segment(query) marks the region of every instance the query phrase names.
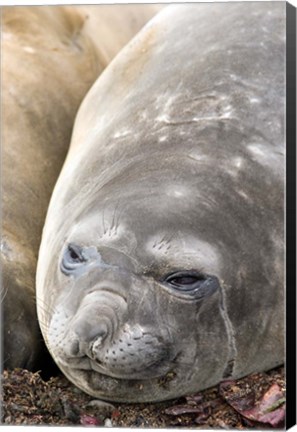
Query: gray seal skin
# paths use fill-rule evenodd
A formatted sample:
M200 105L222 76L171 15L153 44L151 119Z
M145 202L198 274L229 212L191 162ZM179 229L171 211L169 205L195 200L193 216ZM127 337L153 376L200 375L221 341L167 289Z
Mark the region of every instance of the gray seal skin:
M152 19L109 65L86 96L77 115L70 150L52 196L42 238L37 271L38 314L44 338L53 357L63 372L74 384L95 397L113 401L136 402L164 400L199 391L228 378L238 378L253 372L267 370L283 363L284 359L284 206L285 4L281 2L188 4L169 6Z
M60 171L70 143L71 133L76 112L83 98L100 73L112 58L157 11L156 6L139 6L45 7L9 7L1 9L1 67L2 125L1 132L2 154L2 234L1 251L2 273L2 310L3 368L24 367L28 369L39 369L45 365L40 358L42 351L42 340L37 319L35 300L35 274L42 229L51 193Z

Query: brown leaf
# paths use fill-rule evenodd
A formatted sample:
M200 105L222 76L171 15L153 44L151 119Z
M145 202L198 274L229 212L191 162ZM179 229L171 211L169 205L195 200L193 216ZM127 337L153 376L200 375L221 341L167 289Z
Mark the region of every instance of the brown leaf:
M195 394L190 396L186 396L186 398L185 398L188 404L196 404L202 402L203 398L204 397L200 394Z
M244 395L240 392L236 393L238 394L234 394L231 396L225 397L225 399L229 405L231 405L234 409L240 413L249 409L253 408L255 404L255 396L254 391Z
M245 411L241 414L248 418L262 423L268 423L273 427L277 427L283 423L285 419L285 400L284 395L280 388L277 384L273 384L269 389L264 395L258 404L254 408Z
M204 424L207 419L209 418L211 412L210 409L207 413L205 412L199 414L195 419L195 423L199 425L202 424Z
M268 424L273 427L277 427L281 426L284 422L285 418L285 400L284 395L280 388L277 384L273 384L269 389L257 403L252 407L247 408L247 402L246 398L227 399L227 402L238 412L247 419L265 424Z

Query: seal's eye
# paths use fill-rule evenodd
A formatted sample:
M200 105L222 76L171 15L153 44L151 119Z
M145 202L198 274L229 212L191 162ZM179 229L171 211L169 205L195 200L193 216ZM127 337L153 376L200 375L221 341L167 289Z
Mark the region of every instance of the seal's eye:
M69 244L65 250L61 264L61 270L64 274L68 275L72 273L79 268L82 264L86 262L86 258L83 253L83 249L79 246L74 244Z
M211 295L217 290L219 286L219 282L217 277L204 274L195 270L185 270L172 273L167 275L161 282L175 291L176 295L184 297L198 300L207 297Z
M199 275L192 275L182 274L180 275L171 275L167 281L168 282L172 285L177 287L190 286L191 286L201 280L204 280L204 278Z
M193 289L196 289L202 283L206 280L206 278L203 274L193 271L180 271L182 272L178 272L171 274L167 275L164 281L165 282L175 288L179 289L183 291L189 291Z
M74 245L71 244L68 246L69 256L72 260L76 262L80 262L83 261L83 258L79 249L80 248Z

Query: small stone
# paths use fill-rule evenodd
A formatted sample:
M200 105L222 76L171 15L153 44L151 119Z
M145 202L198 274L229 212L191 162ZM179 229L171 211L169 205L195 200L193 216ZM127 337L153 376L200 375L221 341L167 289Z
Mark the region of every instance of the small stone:
M105 418L104 426L107 427L113 427L112 420L108 418L106 420Z
M109 415L111 415L113 411L115 411L116 408L112 404L105 402L101 400L96 399L89 402L86 406L86 408L96 408L96 414Z

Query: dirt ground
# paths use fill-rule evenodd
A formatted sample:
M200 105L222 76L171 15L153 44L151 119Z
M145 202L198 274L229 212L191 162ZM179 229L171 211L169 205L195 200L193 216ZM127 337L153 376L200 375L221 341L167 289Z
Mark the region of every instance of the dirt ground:
M154 428L173 427L183 427L221 429L262 429L283 428L285 416L285 389L284 368L280 367L265 373L258 373L236 381L226 381L217 386L186 397L161 403L131 404L103 404L82 392L61 375L53 377L46 381L42 379L39 373L32 373L22 369L16 369L12 371L4 371L2 375L2 404L1 423L8 425L64 425L146 427Z

